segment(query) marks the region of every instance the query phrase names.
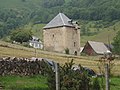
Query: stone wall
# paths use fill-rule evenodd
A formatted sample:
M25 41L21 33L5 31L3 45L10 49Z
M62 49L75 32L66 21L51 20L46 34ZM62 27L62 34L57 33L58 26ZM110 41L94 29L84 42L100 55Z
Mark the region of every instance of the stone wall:
M64 30L63 29L65 28L61 27L59 28L55 28L44 30L44 36L43 34L44 38L44 50L53 51L59 52L63 52L64 46Z
M75 54L76 51L78 56L79 54L80 56L80 31L75 29L75 28L66 27L65 32L65 48L68 48L69 50L70 55L71 54Z
M48 63L43 59L35 59L35 60L24 58L15 58L17 57L13 58L7 57L9 58L0 58L0 74L1 76L8 75L21 75L19 76L34 75L39 74L44 75L46 73L46 69L44 68L49 67Z

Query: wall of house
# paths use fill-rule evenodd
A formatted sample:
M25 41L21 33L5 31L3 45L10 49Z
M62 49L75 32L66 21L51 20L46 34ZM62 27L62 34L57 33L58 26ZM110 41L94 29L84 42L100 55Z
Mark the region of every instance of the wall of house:
M44 50L50 51L63 52L64 48L64 27L61 27L57 28L53 28L44 30L43 34L44 38Z
M84 48L83 53L86 53L88 55L96 55L95 51L93 50L91 46L87 43Z
M75 54L75 51L79 56L80 52L80 31L75 29L76 28L68 27L60 27L58 28L53 28L44 30L43 34L44 38L44 50L53 51L64 53L65 53L65 49L69 48L67 49L69 49L69 53L71 54Z
M71 54L75 54L75 52L78 56L80 53L80 31L74 28L69 27L65 27L65 48L68 48L70 53Z

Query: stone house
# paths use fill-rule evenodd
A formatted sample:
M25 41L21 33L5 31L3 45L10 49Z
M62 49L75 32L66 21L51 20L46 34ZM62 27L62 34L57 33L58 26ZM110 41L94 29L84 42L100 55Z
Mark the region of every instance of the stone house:
M77 22L74 22L65 15L62 13L60 13L55 17L44 27L43 36L44 40L43 38L44 44L44 50L58 52L62 53L66 53L66 50L69 50L69 54L73 54L78 55L80 54L80 28L78 26Z

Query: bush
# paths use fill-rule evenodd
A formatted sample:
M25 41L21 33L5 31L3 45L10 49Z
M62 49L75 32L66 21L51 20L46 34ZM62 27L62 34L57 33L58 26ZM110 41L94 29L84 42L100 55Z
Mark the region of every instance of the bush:
M67 63L65 63L65 65L59 67L60 82L60 90L89 90L90 88L90 78L87 73L80 64L79 66L80 68L80 72L78 69L77 71L73 70L73 66L74 64L72 59L71 62ZM49 75L48 80L48 84L49 82L48 86L50 90L55 90L55 74L54 72L50 73L49 71L48 75L49 73L48 77Z
M93 81L93 83L92 90L100 90L100 84L98 78L95 78Z
M65 50L66 55L67 54L69 54L69 49L67 47Z

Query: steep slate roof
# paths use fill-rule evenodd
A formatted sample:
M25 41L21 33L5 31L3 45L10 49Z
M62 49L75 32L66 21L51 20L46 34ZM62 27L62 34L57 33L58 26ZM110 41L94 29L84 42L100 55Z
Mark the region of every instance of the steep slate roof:
M74 27L74 26L71 22L72 20L67 17L67 16L62 13L60 13L50 21L44 28L45 29L57 27L64 26Z
M107 48L105 44L101 42L89 41L88 42L95 52L98 54L111 53L109 49Z

